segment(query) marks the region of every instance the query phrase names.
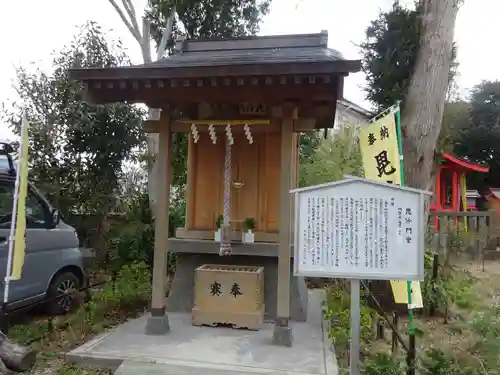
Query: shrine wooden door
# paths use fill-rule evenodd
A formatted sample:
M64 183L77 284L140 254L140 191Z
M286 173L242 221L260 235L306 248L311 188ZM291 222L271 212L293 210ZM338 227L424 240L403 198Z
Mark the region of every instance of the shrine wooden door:
M259 169L260 159L259 146L259 139L254 136L254 143L250 144L243 134L238 134L234 139L234 143L232 147L232 174L231 197L231 221L237 225L241 225L246 218L250 217L257 221L258 219Z
M253 135L254 144L249 144L245 137L237 137L233 146L232 163L231 216L231 220L236 224L250 217L254 219L256 224L255 231L276 232L278 228L279 196L280 137L279 133L257 133Z

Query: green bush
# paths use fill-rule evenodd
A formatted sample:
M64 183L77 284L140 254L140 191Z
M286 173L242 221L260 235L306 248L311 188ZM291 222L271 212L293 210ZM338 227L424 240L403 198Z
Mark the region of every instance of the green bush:
M121 323L134 316L139 312L144 310L150 297L151 293L150 279L151 277L148 266L144 263L132 263L121 267L117 274L116 282L107 282L100 291L92 292L92 299L83 305L74 313L69 316L67 320L71 326L80 328L83 332L90 333L98 333L111 326Z
M439 261L438 278L433 280L433 272L434 252L430 248L426 248L424 258L424 263L425 277L424 282L421 286L425 312L429 312L429 307L432 305L443 312L454 306L461 308L468 308L476 303L476 298L473 290L474 280L472 276L464 270L457 271L454 265L443 259L443 254L440 254ZM459 227L459 230L450 233L447 238L449 251L459 255L464 252L472 235Z
M500 344L499 340L500 334L500 305L497 298L494 302L490 303L483 312L477 313L472 322L472 328L478 337L474 348L476 353L480 353L481 359L486 367L492 369L496 369L500 368L500 358L498 354L500 350Z
M474 375L485 374L481 370L463 366L461 365L449 355L439 349L431 348L426 350L420 366L420 375Z
M401 360L384 353L377 353L371 358L366 359L363 363L361 367L360 371L362 375L400 375L404 374L404 371Z
M155 227L154 220L149 205L149 197L146 191L128 198L124 215L116 219L110 226L108 233L108 248L114 255L118 262L118 266L135 262L144 262L152 269L154 250ZM169 219L169 236L175 236L175 228L183 226L185 218L185 200L174 201L170 208ZM168 264L168 268L171 272L175 270L175 254L169 253Z
M350 336L350 295L348 289L348 283L338 282L326 289L326 297L323 310L324 318L330 321L330 325L329 336L338 350L344 350L348 348ZM372 318L374 311L365 305L365 298L361 298L361 341L366 344L373 338L373 323ZM367 293L362 291L362 297Z
M417 374L422 375L488 375L488 373L478 369L461 365L449 355L445 354L442 350L431 348L425 351L419 364L417 364ZM395 357L385 353L378 353L370 358L367 358L363 363L360 370L362 375L404 375L407 373L405 359L400 357Z
M154 221L149 206L149 201L147 193L140 193L136 195L128 198L126 204L126 210L124 214L114 219L109 226L108 235L108 248L111 252L118 262L119 266L135 262L143 262L151 266L154 246Z
M346 174L359 176L363 175L362 163L357 132L355 128L349 126L345 126L338 132L330 136L326 139L319 140L316 150L305 158L302 158L300 166L300 185L301 187L314 185L339 180Z

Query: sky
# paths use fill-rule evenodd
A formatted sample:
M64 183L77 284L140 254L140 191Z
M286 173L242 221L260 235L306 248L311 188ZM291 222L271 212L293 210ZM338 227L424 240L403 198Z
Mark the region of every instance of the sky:
M0 61L0 103L15 99L15 92L11 89L16 67L30 65L35 68L50 69L51 53L58 50L70 41L78 25L82 25L88 20L96 21L105 30L109 30L113 37L121 39L133 63L141 63L141 56L137 42L133 39L108 0L27 0L21 1L5 0L0 2L0 39L3 52ZM364 33L371 20L375 19L379 11L390 7L394 0L273 0L270 14L265 18L259 35L306 33L315 33L326 29L329 34L329 47L339 50L346 58L354 59L360 58L358 45L364 38ZM461 94L465 96L472 87L484 80L500 80L500 71L498 64L500 53L499 48L491 48L486 38L490 35L496 35L496 25L500 11L500 1L488 0L465 0L465 4L461 7L456 24L455 38L458 48L459 75L457 81ZM365 84L365 78L362 72L348 76L345 82L344 93L345 98L368 108L369 104L365 101L362 88ZM6 125L0 122L0 139L12 139L12 134ZM141 14L147 0L132 0L136 8L137 14ZM401 4L412 0L401 0Z

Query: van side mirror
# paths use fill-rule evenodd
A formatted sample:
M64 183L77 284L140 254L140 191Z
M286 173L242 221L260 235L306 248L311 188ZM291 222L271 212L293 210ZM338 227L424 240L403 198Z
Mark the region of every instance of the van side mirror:
M57 209L53 209L52 212L51 217L52 215L52 223L54 227L58 225L60 221L60 214L58 210Z

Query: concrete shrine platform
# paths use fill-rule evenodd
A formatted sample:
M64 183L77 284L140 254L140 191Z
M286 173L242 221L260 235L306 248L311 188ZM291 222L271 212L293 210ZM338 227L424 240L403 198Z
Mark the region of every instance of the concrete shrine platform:
M144 334L146 316L128 322L98 337L67 354L67 361L102 368L117 369L116 374L127 375L157 374L162 375L280 375L339 375L333 348L327 336L327 326L323 320L321 310L322 290L310 291L308 318L306 322L290 322L293 332L293 347L281 347L272 345L273 323L269 322L259 331L237 330L229 328L197 327L191 325L191 315L187 313L169 313L171 332L163 336L148 336Z

